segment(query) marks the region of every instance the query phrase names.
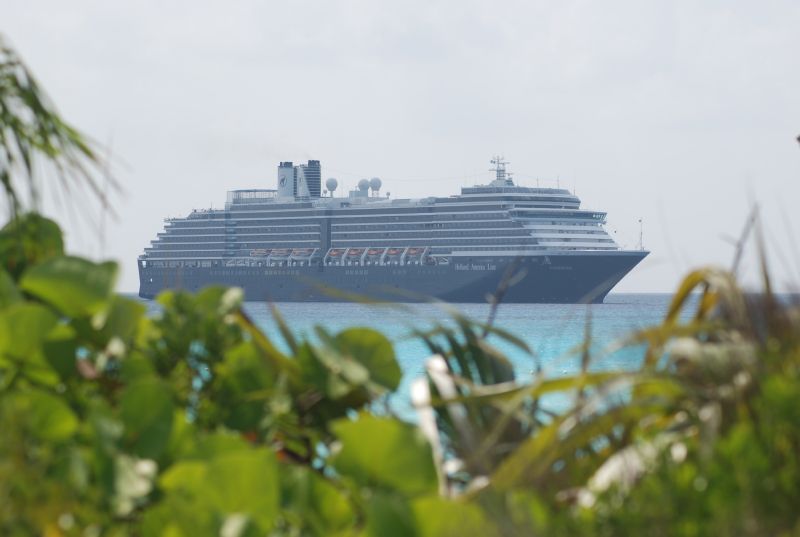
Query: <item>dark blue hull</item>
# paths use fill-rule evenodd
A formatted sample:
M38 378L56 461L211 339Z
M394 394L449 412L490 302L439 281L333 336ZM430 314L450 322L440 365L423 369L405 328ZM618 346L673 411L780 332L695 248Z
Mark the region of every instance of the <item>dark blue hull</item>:
M648 253L641 251L581 251L517 257L495 256L455 258L447 265L335 266L284 266L280 267L224 266L223 261L212 267L164 267L139 264L140 286L139 296L152 299L162 290L176 288L195 290L213 284L242 287L247 301L283 301L306 302L352 300L356 295L400 302L416 302L434 299L457 303L481 303L496 292L502 281L513 273L509 287L502 302L519 303L598 303Z

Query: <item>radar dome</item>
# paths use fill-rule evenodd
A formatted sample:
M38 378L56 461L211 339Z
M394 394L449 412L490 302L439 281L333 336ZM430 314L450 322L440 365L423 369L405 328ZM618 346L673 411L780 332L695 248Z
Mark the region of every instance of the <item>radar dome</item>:
M370 185L370 183L367 179L363 179L359 181L358 186L359 190L364 191L368 190Z
M382 183L381 179L377 177L373 177L370 181L370 188L374 191L379 191L381 187Z
M338 183L337 179L333 178L328 178L325 184L327 189L331 192L335 191L338 187Z

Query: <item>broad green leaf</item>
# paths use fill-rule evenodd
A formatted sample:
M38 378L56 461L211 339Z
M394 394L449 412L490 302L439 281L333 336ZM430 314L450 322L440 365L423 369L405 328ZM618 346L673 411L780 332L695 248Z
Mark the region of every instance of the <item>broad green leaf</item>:
M171 432L168 444L165 450L164 457L169 460L174 460L191 458L197 454L198 446L198 433L194 423L186 419L186 411L176 407L173 423L173 428Z
M223 455L211 460L208 471L208 484L215 499L215 503L224 513L245 513L260 521L266 529L273 521L279 512L279 486L275 456L271 451L250 449Z
M321 350L314 347L308 342L302 342L296 350L294 358L300 366L300 371L302 383L307 386L313 385L321 391L326 391L326 387L330 380L330 376L334 376L319 355Z
M394 494L375 492L369 496L366 506L366 529L365 534L372 537L404 537L413 536L418 534L414 516L408 499Z
M162 487L167 490L178 490L183 489L188 490L201 489L206 481L208 472L207 464L201 460L189 460L180 462L174 465L166 472L162 476L160 482Z
M225 353L224 361L215 368L215 395L223 413L226 425L237 430L253 430L263 418L267 391L273 386L273 377L268 365L252 343L243 343Z
M6 353L19 358L24 358L40 349L42 344L57 323L57 317L47 308L41 305L32 303L17 303L0 312L0 353Z
M331 349L323 347L311 350L311 352L327 369L322 372L327 395L334 399L341 399L356 390L365 386L370 379L370 374L367 368L360 363L350 357L341 355Z
M343 355L351 357L365 367L369 372L372 381L390 390L396 389L399 385L402 376L402 372L396 359L391 342L382 334L378 331L366 328L351 328L343 331L337 335L335 339L339 350Z
M279 511L279 487L277 465L273 452L262 449L258 450L247 448L220 454L209 459L199 459L177 463L164 474L161 480L162 487L170 494L190 498L195 504L195 508L215 513L220 521L230 515L239 514L245 515L258 522L261 529L266 531L270 529Z
M96 314L106 307L111 296L117 272L117 264L112 262L96 263L76 257L60 256L46 261L27 270L21 280L20 287L25 291L52 305L66 315L73 317Z
M21 300L22 296L14 281L7 271L0 268L0 308L4 308Z
M0 264L14 279L18 279L21 274L29 267L53 257L63 255L63 240L61 231L58 225L53 221L35 213L29 213L15 217L0 230Z
M123 297L118 295L113 295L110 301L110 306L101 332L107 340L115 337L126 340L133 336L135 332L140 320L145 313L147 308L144 304L138 301Z
M60 324L55 327L43 344L43 350L44 356L47 361L63 380L77 376L76 360L76 356L78 345L75 332L71 326Z
M250 445L244 440L240 434L236 434L231 432L227 432L223 430L210 434L204 435L198 439L196 446L198 456L210 459L219 456L229 453L250 449Z
M220 520L216 513L207 509L199 509L197 503L192 498L181 495L170 495L163 501L144 511L140 528L142 537L189 537L212 536L220 535Z
M186 420L184 410L176 409L176 416L168 449L170 457L187 461L193 460L197 461L208 460L229 453L252 449L251 445L242 438L241 434L230 432L223 429L213 433L203 433L192 423Z
M133 383L139 380L145 379L154 375L155 371L152 361L147 358L136 353L133 353L121 361L121 376L126 383Z
M416 536L423 537L481 537L491 535L500 535L499 528L492 525L477 504L435 497L425 497L413 501L412 508L417 528Z
M48 308L38 304L21 302L11 306L0 312L0 366L5 361L13 363L12 369L22 371L25 376L38 383L48 385L55 385L58 381L58 375L56 371L45 357L43 350L46 346L46 340L56 326L57 318Z
M123 393L120 403L120 410L121 418L125 427L125 441L138 456L155 459L161 454L168 443L173 424L174 408L169 387L158 379L152 378L137 381L127 387Z
M305 383L315 387L330 399L340 401L346 398L347 404L357 407L362 405L369 401L369 393L366 388L371 376L366 367L351 357L340 354L338 350L324 345L316 347L307 342L303 342L297 348L296 357ZM333 408L330 404L328 410Z
M17 393L16 398L24 410L28 427L31 432L42 440L56 442L67 439L75 433L79 423L77 418L72 410L63 399L49 393L38 390Z
M288 465L281 468L281 481L283 485L283 510L292 512L297 524L312 529L316 535L327 535L347 527L355 521L355 513L346 496L325 478L307 467Z
M416 427L394 419L379 418L362 413L357 421L339 420L332 425L332 429L341 442L341 451L335 456L334 465L340 473L353 479L362 485L382 487L409 495L416 495L436 491L437 487L437 478L430 447Z

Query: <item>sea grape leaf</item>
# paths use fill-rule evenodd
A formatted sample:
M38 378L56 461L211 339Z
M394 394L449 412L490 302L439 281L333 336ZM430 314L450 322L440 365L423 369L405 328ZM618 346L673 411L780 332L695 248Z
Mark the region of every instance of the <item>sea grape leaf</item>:
M417 535L421 537L459 537L497 535L501 533L498 528L492 526L478 505L434 496L416 499L412 503L412 508L417 526Z
M277 464L273 453L264 449L245 448L223 453L209 459L199 459L177 463L164 474L160 483L169 497L179 497L190 498L201 511L215 513L220 520L234 514L246 515L256 521L262 530L270 530L279 511L279 482L277 472Z
M147 378L137 381L128 386L123 393L120 402L120 415L125 428L125 440L135 454L141 457L155 459L163 452L168 443L173 426L174 412L174 407L169 388L164 382L155 378Z
M27 267L35 265L55 256L63 255L63 240L62 233L58 225L53 221L35 213L29 213L12 218L0 231L0 264L14 279L18 279Z
M349 357L343 356L335 349L325 346L313 347L309 342L303 342L297 347L296 358L302 372L303 380L327 395L330 399L337 400L350 395L359 388L364 386L369 381L369 372L363 365ZM365 397L361 404L369 400Z
M406 498L391 494L376 492L369 497L366 507L366 535L374 537L404 537L416 535L417 529L409 500Z
M346 528L355 521L355 513L347 497L324 477L306 467L288 465L281 467L281 482L283 486L283 510L293 512L295 524L310 528L316 535L329 535L334 532Z
M198 432L194 423L184 418L186 415L184 408L176 407L173 426L167 446L164 453L164 457L169 460L187 459L196 456L198 444Z
M208 460L224 454L244 450L251 449L252 445L244 439L240 433L236 433L222 429L216 432L210 433L203 431L192 422L185 419L185 411L176 407L176 418L174 422L167 453L170 459L193 460L197 461Z
M41 390L31 390L16 394L17 402L21 404L29 430L36 436L44 441L57 442L67 439L75 433L79 423L77 418L72 410L63 399Z
M273 453L263 449L248 449L227 454L214 458L209 466L208 477L210 487L215 499L215 505L219 506L224 513L245 513L260 521L264 527L268 527L279 513L279 485L277 473L277 464Z
M14 281L9 273L1 268L0 269L0 308L6 307L21 300L22 296Z
M218 432L211 434L206 434L199 438L195 446L197 456L208 458L212 458L236 451L250 449L250 445L244 440L240 434L235 434L228 432Z
M317 350L307 342L302 342L295 352L294 358L300 366L301 377L304 384L311 384L321 391L325 391L326 384L331 373L320 359Z
M170 495L167 499L144 511L140 528L142 537L186 537L220 535L220 522L217 518L216 513L206 509L199 509L192 498L176 495Z
M151 360L137 352L136 351L120 362L120 375L124 382L129 383L133 383L140 379L144 379L151 377L155 374L155 369Z
M351 328L337 334L335 340L339 351L343 354L352 358L364 366L369 372L371 380L389 390L395 390L399 385L402 376L402 372L396 358L391 342L382 334L376 330L365 328Z
M12 364L12 368L23 372L26 377L40 384L53 385L58 382L58 376L52 365L44 358L43 347L46 339L56 325L58 319L49 309L41 305L29 303L17 303L0 312L0 365L4 362Z
M240 430L253 430L264 416L265 399L264 394L274 384L272 373L267 367L267 363L258 352L252 343L243 343L227 351L223 361L215 367L216 391L216 400L225 416L225 422L228 427Z
M336 421L332 426L333 431L342 443L341 451L334 457L334 466L342 474L350 477L363 486L375 486L397 491L411 496L437 491L437 477L430 447L416 427L394 419L381 418L362 413L356 421L345 419Z
M50 259L27 270L22 277L20 287L25 291L50 304L66 315L76 317L98 313L105 307L111 296L117 273L117 265L113 262L95 263L81 258L66 256L61 256Z
M117 295L113 295L110 300L110 304L104 324L101 332L108 340L112 337L117 337L123 340L127 340L134 335L140 320L145 313L147 308L143 303Z
M184 489L189 491L202 489L207 478L208 470L207 464L201 460L186 460L173 465L169 470L162 475L160 482L161 486L167 491Z
M57 322L57 316L47 308L41 305L32 303L19 303L11 306L0 313L0 351L18 358L25 358L39 350L42 344Z
M44 342L42 347L45 358L50 365L58 374L63 381L77 376L76 360L76 356L78 345L75 335L75 331L71 326L60 324L55 327Z

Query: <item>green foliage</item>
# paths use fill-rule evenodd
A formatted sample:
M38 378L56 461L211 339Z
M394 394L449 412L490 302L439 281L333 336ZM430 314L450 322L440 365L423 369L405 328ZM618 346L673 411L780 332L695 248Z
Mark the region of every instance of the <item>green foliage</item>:
M32 173L31 155L43 155L68 172L79 155L92 159L86 143L38 98L35 84L13 54L0 42L0 179L16 212L0 234L0 535L93 536L418 535L800 535L800 308L772 296L766 271L764 294L746 295L729 272L704 268L686 276L662 324L633 333L626 344L647 347L641 370L591 372L591 322L576 357L582 368L572 376L519 382L508 359L488 341L494 338L528 351L524 343L494 326L450 312L452 322L414 333L432 353L411 391L419 421L410 424L392 415L389 396L399 389L401 373L391 342L374 329L352 328L334 334L319 326L314 340L296 337L274 311L287 351L281 351L243 311L239 289L207 288L195 294L173 290L158 297L159 312L148 316L142 303L113 294L116 265L66 256L59 225L37 214L21 212L11 173ZM700 293L696 309L685 323L682 314L693 292ZM573 402L565 408L549 408L547 398L555 393Z
M335 334L318 327L315 342L297 338L284 328L288 352L281 351L247 318L237 289L208 288L196 294L173 290L159 297L160 311L147 317L142 303L113 294L115 265L67 257L57 250L25 257L24 269L13 278L4 266L0 313L0 492L0 534L81 535L87 530L102 535L259 535L270 533L305 535L612 535L636 533L693 535L790 534L799 530L795 506L800 501L799 320L798 310L768 295L745 296L724 272L706 270L690 275L663 324L631 335L630 344L647 344L647 356L639 372L590 372L584 344L581 371L573 376L518 382L507 359L486 340L489 335L525 349L524 344L503 331L453 314L453 323L416 333L433 353L412 392L420 421L408 424L375 406L398 389L401 374L391 343L377 331L355 327ZM692 289L701 288L697 312L684 324L679 315ZM547 406L550 394L570 395L574 404L558 411ZM53 230L49 221L20 214L18 222L36 221ZM18 226L35 235L42 226Z
M253 449L245 445L230 444L224 450L196 460L190 460L173 465L159 481L165 495L163 504L150 515L148 534L161 535L170 531L177 535L218 534L227 526L234 524L263 535L273 527L279 511L278 469L274 454L264 450ZM200 516L174 516L175 512L200 513Z
M64 190L76 187L88 187L92 193L105 202L105 197L100 189L94 172L99 171L99 159L90 142L76 129L62 119L28 68L0 33L0 181L12 212L16 213L24 207L25 193L34 209L38 206L39 196L38 171L48 165ZM27 187L20 191L20 180L25 182ZM116 184L111 180L111 187Z
M63 254L63 239L61 231L56 223L35 213L28 213L11 220L0 231L0 259L6 272L16 280L27 267Z
M333 460L334 468L363 487L385 489L409 496L414 496L436 492L437 478L429 446L416 428L393 419L380 418L362 414L357 421L341 420L333 424L334 433L341 443L341 447L335 455Z
M124 444L131 453L142 458L156 459L162 454L167 445L171 434L175 409L170 394L169 386L159 379L155 378L145 378L141 380L136 380L125 387L119 400L120 418L125 429Z
M117 270L116 264L112 262L97 264L79 258L64 256L58 256L33 266L25 272L20 282L20 286L22 290L54 306L56 310L69 317L78 317L85 314L92 315L100 312L108 304Z

